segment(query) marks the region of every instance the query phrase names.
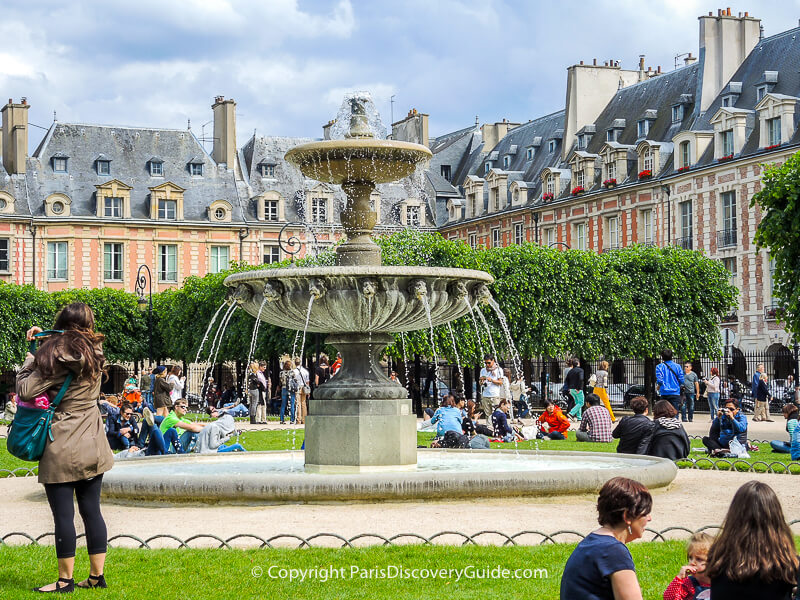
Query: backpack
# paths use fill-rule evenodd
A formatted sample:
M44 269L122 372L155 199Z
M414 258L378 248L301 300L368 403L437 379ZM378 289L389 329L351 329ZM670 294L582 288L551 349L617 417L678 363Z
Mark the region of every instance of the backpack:
M294 369L291 373L286 375L287 379L287 388L290 393L296 393L299 388L297 380L295 376L295 372Z
M469 436L452 431L446 431L442 440L441 445L444 448L470 448L470 440Z

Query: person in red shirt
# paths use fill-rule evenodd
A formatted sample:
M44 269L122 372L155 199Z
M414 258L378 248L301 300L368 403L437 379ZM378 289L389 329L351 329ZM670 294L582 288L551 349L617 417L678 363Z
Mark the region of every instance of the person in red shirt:
M544 436L552 440L562 440L566 439L566 433L570 426L570 422L559 407L553 401L548 401L544 412L538 418L538 425Z
M342 365L342 358L340 353L337 353L337 357L330 367L331 373L331 378L341 369Z
M704 532L694 533L690 540L687 549L688 564L682 567L679 573L668 586L663 595L664 600L702 600L710 597L710 590L711 582L705 571L708 553L715 538L709 534Z

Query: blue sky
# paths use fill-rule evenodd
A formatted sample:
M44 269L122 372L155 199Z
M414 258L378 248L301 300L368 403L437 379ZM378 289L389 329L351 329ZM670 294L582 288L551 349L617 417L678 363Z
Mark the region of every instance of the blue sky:
M432 136L482 122L500 120L525 121L562 108L564 101L566 67L579 61L619 59L623 68L635 68L641 53L649 66L671 70L675 54L698 51L698 16L722 7L692 0L535 0L329 0L117 0L68 2L49 0L3 0L0 24L0 98L29 98L31 123L48 127L56 110L59 121L124 125L185 128L189 119L197 136L210 119L212 98L220 93L237 101L238 144L242 145L255 129L259 134L320 137L322 125L334 116L346 91L369 89L386 124L390 121L390 96L395 95L395 121L413 108L429 114ZM767 36L798 25L800 0L754 3L730 8L761 18ZM31 150L44 132L31 127Z

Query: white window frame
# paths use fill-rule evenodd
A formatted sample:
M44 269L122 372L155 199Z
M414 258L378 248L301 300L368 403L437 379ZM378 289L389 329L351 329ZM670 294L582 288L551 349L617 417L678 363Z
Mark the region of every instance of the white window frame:
M514 243L517 245L521 245L525 242L524 227L523 223L513 223L514 231Z
M270 221L275 222L279 220L279 211L278 200L270 199L264 199L264 221Z
M721 205L722 225L722 229L726 231L735 230L737 229L737 216L736 191L730 190L725 192L721 193L720 199Z
M526 158L528 161L533 160L535 151L534 152L534 148L528 148L526 152Z
M618 134L619 130L617 129L608 129L606 132L606 141L609 142L616 142L618 138Z
M190 175L193 177L203 177L203 163L190 163L189 167Z
M158 247L158 281L164 283L177 283L178 279L178 247L174 244L160 244ZM174 270L170 269L171 265L169 264L171 259L174 261Z
M221 245L212 245L210 248L210 273L219 273L228 270L230 266L230 247Z
M504 169L508 169L510 166L511 161L511 157L507 155L503 157L503 163Z
M268 178L274 178L275 174L275 165L260 164L261 177Z
M280 262L281 259L280 254L280 248L278 245L268 244L264 244L262 250L263 264L274 264Z
M502 243L502 239L501 230L499 227L496 227L491 230L492 247L501 247Z
M649 132L649 121L646 119L642 119L637 122L637 137L640 138L646 137Z
M729 156L734 154L734 133L732 129L728 129L720 132L721 139L720 140L720 144L722 156Z
M472 249L476 249L477 247L477 234L475 233L472 233L468 234L468 244Z
M97 160L96 163L97 175L111 175L111 160Z
M617 179L617 164L615 160L610 161L605 164L606 172L606 180L613 179Z
M550 247L556 243L556 227L549 227L545 229L545 242L547 247Z
M586 136L582 134L578 136L577 137L577 149L581 150L585 148L586 146Z
M405 209L406 213L406 227L421 227L421 213L420 206L416 205L406 205Z
M580 223L576 223L574 227L574 238L575 248L579 250L586 250L587 244L586 235L587 227L585 221Z
M643 243L648 244L653 243L653 209L645 209L641 211L642 225Z
M693 202L691 199L680 203L679 206L679 219L681 238L693 238Z
M11 244L9 238L0 238L0 273L6 273L10 272L11 262L10 250Z
M682 104L672 106L672 123L678 123L682 121L684 116L684 108Z
M689 167L691 164L691 150L690 141L686 140L681 142L679 146L681 163L680 167Z
M323 224L328 222L328 197L311 197L311 223Z
M760 102L764 97L767 93L767 86L765 85L761 85L756 88L756 103Z
M549 153L553 153L555 150L556 145L556 141L554 140L550 140L548 143L548 151Z
M159 161L150 161L149 166L150 177L164 177L164 163Z
M177 220L177 201L170 199L158 199L158 220Z
M64 241L47 241L47 281L67 281L68 277L68 242Z
M104 242L103 249L103 269L104 281L116 282L123 281L124 275L124 244L120 242Z
M654 154L652 148L648 146L643 152L642 159L642 170L649 170L655 175L653 167L654 165Z
M585 179L584 169L579 169L576 173L575 183L576 187L584 187Z
M735 255L731 257L727 257L722 259L723 265L729 273L730 283L734 285L737 278L738 272L738 259Z
M781 117L777 116L766 120L767 132L767 146L779 145L782 143L781 136Z
M107 197L103 197L103 216L107 218L121 218L123 209L123 198L119 197Z
M618 216L612 216L607 219L608 247L613 249L621 247L620 240L620 221Z
M547 176L545 185L546 193L553 194L555 197L555 176L551 174Z

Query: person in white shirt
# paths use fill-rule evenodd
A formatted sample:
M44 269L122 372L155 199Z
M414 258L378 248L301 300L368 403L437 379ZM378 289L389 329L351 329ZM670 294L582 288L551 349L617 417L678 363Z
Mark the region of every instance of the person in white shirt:
M296 394L297 398L297 408L296 423L300 424L304 424L304 420L307 413L307 401L310 390L310 378L308 370L302 366L302 362L300 356L294 359L295 366L294 373L298 386L298 390Z
M503 386L503 371L497 364L493 355L486 355L484 358L484 367L481 369L479 381L481 388L481 408L487 420L491 419L491 416L494 411L494 404L506 395Z
M182 370L178 365L174 365L171 369L170 374L167 379L168 383L172 384L172 390L170 393L170 398L173 405L183 397L183 392L185 385L185 376L182 376Z

